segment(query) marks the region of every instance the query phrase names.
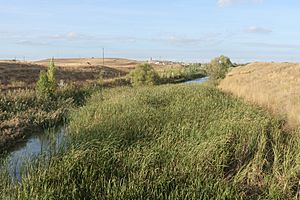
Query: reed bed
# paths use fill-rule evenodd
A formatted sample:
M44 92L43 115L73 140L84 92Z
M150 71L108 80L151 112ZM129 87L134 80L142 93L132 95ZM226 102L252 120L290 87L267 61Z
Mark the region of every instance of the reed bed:
M22 180L19 184L13 184L4 172L0 175L0 197L4 199L291 199L299 197L300 154L299 131L286 132L281 128L285 125L285 121L272 116L262 108L246 104L240 100L210 87L195 85L163 85L165 86L130 88L117 88L103 91L93 95L85 106L72 113L68 131L70 144L66 150L54 155L50 160L36 162L30 166L28 173L24 174Z

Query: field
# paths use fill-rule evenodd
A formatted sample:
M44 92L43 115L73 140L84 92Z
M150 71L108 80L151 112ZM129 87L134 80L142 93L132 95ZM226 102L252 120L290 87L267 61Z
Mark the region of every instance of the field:
M252 102L265 107L277 115L279 115L288 120L290 126L295 128L300 125L300 64L290 63L253 63L246 66L234 68L221 83L219 87L223 90L232 93L237 96L242 97L248 101Z
M105 58L103 67L103 60L98 58L77 58L73 59L55 59L55 64L57 67L56 78L59 83L61 79L65 83L69 83L82 85L88 83L95 83L100 74L101 73L107 81L116 78L123 77L126 75L139 64L145 63L143 61L139 61L126 59L114 58ZM35 84L38 79L39 74L41 70L45 70L50 61L50 59L32 62L10 61L0 61L0 85L3 90L7 90L29 88L34 88ZM172 68L181 68L181 64L171 63L159 63L157 64L153 63L154 68L158 71L168 70Z
M283 131L284 121L275 118L263 109L245 103L214 88L198 85L167 85L150 87L110 89L94 94L85 106L73 112L69 126L69 145L67 150L52 155L51 159L42 162L43 158L36 164L32 163L28 168L30 173L24 173L22 182L16 185L2 172L0 184L1 195L3 199L149 199L290 199L299 197L299 182L300 168L299 163L300 141L299 134Z

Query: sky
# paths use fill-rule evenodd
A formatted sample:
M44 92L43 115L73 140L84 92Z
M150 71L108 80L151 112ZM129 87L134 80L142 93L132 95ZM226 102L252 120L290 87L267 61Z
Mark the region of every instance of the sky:
M228 56L235 62L268 61L290 61L295 62L300 61L300 0L294 0L154 0L148 1L136 0L10 0L0 0L0 59L37 60L52 57L58 58L75 57L101 57L103 47L106 57L118 57L145 60L150 58L164 60L169 60L189 62L205 62L222 54Z

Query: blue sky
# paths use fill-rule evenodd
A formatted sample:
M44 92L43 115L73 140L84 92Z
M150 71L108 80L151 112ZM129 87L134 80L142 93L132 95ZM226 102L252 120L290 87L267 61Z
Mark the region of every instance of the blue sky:
M296 0L180 0L153 0L149 1L135 0L11 0L0 0L0 45L0 59L24 58L31 60L52 57L100 57L104 46L107 57L121 57L137 59L147 59L151 57L155 59L164 59L182 61L207 61L216 56L224 54L232 58L235 62L259 61L300 61L300 2Z

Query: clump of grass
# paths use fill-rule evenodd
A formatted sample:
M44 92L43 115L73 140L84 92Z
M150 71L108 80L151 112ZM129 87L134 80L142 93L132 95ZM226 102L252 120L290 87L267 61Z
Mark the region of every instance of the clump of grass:
M46 199L50 198L61 199L289 199L296 198L299 193L298 178L300 174L299 167L299 134L282 132L284 121L274 118L262 109L244 103L213 88L193 85L166 85L168 86L133 88L118 88L93 95L86 105L72 114L69 130L72 144L65 153L55 155L49 160L33 166L28 175L23 177L22 182L17 185L12 185L7 182L0 184L1 198L38 199ZM2 175L0 179L6 181L6 176Z

